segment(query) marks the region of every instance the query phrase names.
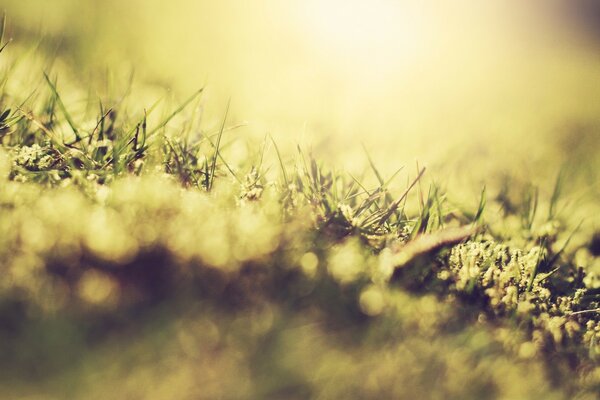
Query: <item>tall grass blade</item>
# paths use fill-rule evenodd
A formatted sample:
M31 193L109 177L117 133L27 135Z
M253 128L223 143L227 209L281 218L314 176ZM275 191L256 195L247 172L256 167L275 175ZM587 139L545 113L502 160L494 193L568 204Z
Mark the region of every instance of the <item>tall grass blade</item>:
M54 97L66 120L73 132L77 141L81 140L78 129L75 124L70 114L66 108L57 90L55 83L53 83L45 71L44 76L46 81L52 92Z
M211 190L213 185L214 180L214 176L216 168L217 159L219 155L219 151L223 134L231 103L231 99L229 99L227 105L225 113L219 133L217 139L215 147L215 153L213 157L212 163L209 175L208 180L207 190Z

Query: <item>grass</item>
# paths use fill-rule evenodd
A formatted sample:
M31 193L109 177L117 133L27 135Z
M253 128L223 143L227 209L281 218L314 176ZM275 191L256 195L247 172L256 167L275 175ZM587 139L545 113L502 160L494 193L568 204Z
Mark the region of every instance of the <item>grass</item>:
M152 99L134 100L134 112L119 101L89 100L79 112L59 84L63 79L73 85L65 71L40 73L45 85L0 93L0 210L0 253L3 274L0 283L0 394L8 398L102 398L106 396L141 398L441 398L595 398L600 388L598 233L568 227L574 224L566 206L565 173L560 173L550 194L528 182L521 188L509 181L495 195L485 188L469 208L452 202L454 187L446 191L427 177L425 168L397 166L397 172L385 177L365 148L364 177L337 171L299 145L295 154L283 153L273 138L245 144L256 157L235 158L228 147L245 139L228 142L228 104L217 128L207 130L196 114L200 89L172 109ZM0 56L14 61L21 55L18 47L7 46L0 35ZM10 82L17 73L8 67L2 80ZM399 174L406 173L407 184L397 186Z

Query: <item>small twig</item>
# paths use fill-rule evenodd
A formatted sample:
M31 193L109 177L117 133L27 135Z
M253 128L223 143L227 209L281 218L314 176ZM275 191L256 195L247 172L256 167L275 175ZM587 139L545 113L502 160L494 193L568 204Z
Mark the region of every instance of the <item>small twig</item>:
M584 310L573 312L567 315L578 315L590 313L598 313L600 312L600 308L595 308L597 309L592 309Z
M421 235L395 251L402 256L395 267L402 267L412 260L419 256L430 253L445 247L457 244L467 239L477 233L479 229L471 226L465 226L457 228L451 228L434 233Z

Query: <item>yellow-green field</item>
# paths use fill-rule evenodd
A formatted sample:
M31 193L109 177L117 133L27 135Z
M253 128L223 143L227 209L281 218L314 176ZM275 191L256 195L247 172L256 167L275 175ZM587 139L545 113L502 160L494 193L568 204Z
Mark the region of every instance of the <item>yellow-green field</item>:
M600 150L600 8L589 1L519 2L349 0L276 1L132 0L2 0L6 15L0 46L0 397L14 399L388 399L596 399L600 394Z

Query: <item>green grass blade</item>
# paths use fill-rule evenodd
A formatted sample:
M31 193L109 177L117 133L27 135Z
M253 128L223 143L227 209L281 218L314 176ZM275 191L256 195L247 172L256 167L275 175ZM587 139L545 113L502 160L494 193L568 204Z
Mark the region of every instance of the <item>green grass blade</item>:
M554 187L553 192L550 199L549 211L548 216L548 221L554 219L556 212L556 208L559 200L561 196L563 190L564 178L564 168L561 168L557 176Z
M150 137L154 135L158 131L163 128L176 116L180 113L195 99L204 92L204 88L202 88L197 91L185 101L174 111L162 121L155 127L147 133L147 136ZM150 112L154 107L154 106L148 111Z
M380 226L386 223L394 213L403 200L407 197L410 192L419 181L420 181L426 170L424 166L420 171L417 176L412 182L401 196L395 201L390 205L387 211L383 216L379 222Z
M275 142L274 138L270 135L269 135L274 146L279 162L281 170L283 175L285 186L288 187L289 185L289 181L285 166L280 152L276 142Z
M380 186L384 186L385 183L383 178L379 171L375 165L373 160L369 153L364 144L362 144L362 147L366 155L368 162L376 177L380 185Z
M79 132L70 114L66 108L57 90L55 83L52 82L46 72L44 72L44 76L46 81L52 92L54 97L66 120L68 124L71 128L77 140L81 139Z
M4 39L6 28L7 15L4 11L0 25L0 53L2 53L2 52L10 42L10 40L5 43L4 44Z
M486 186L484 185L482 190L478 207L477 211L475 215L473 223L479 223L483 215L484 210L486 206L487 199L486 192Z
M214 181L214 176L216 168L217 159L219 155L219 151L223 134L231 103L231 99L229 99L227 105L224 117L221 126L217 139L215 147L215 154L214 154L210 171L207 189L208 191L212 188Z

